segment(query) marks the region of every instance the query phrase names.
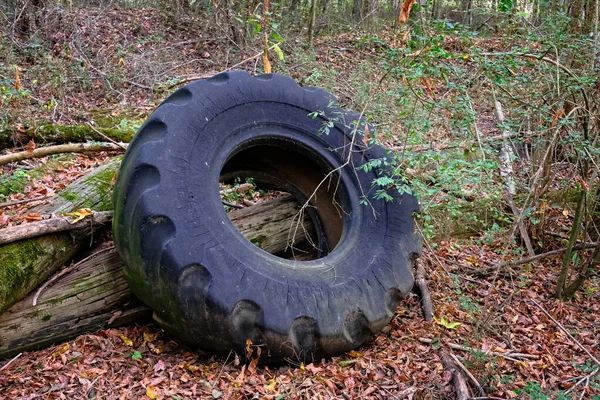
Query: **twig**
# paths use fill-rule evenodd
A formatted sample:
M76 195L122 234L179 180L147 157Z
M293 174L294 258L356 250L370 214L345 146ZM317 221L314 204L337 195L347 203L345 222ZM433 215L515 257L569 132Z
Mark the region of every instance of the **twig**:
M589 351L561 324L550 314L538 303L533 299L529 300L537 307L564 333L579 347L600 367L600 361Z
M47 288L51 284L63 276L70 272L74 270L83 263L89 260L107 252L116 249L112 246L94 253L80 261L69 266L65 268L59 272L55 274L42 285L37 291L33 299L32 305L35 307L38 299L43 290Z
M89 122L87 124L93 131L106 140L120 147L125 150L127 149L127 145L116 141L108 136L104 134L97 129Z
M522 358L536 360L540 358L538 355L523 353L516 353L512 352L504 353L499 352L489 351L480 350L465 346L453 343L447 343L448 347L457 350L471 352L476 352L485 354L489 355L502 357L514 361L519 361L515 359ZM422 343L429 345L433 343L433 340L428 338L419 338L418 340Z
M569 389L565 392L565 395L567 395L571 392L578 386L582 383L585 382L589 381L589 379L595 375L600 371L600 367L598 367L589 374L588 374L577 380L577 382Z
M479 275L484 275L492 271L505 267L522 265L548 257L566 252L567 248L563 248L555 250L540 254L530 257L523 258L516 261L503 263L480 269L473 272L472 273ZM595 248L600 247L600 242L589 242L585 243L581 243L573 246L573 250L582 250Z
M222 200L222 204L233 208L239 209L243 209L244 207L239 205L227 202Z
M427 281L425 278L423 263L421 259L415 259L416 271L416 277L415 282L418 289L420 298L423 315L425 321L429 322L433 321L433 307L430 292L428 288Z
M38 197L36 198L12 201L1 203L0 204L0 208L4 208L16 205L24 204L32 202L45 200L54 196L41 196L43 197Z
M477 380L463 364L458 358L457 356L451 353L450 355L456 364L467 376L473 383L477 388L482 396L486 396L485 392L480 384Z
M7 368L8 366L22 355L22 353L19 353L0 368L0 372Z
M212 75L198 75L189 77L181 80L167 87L169 89L179 84L185 83L196 80L201 79L206 79L211 77L217 74L226 72L246 63L247 62L255 59L263 55L265 51L261 51L253 56L245 59L240 62ZM280 44L280 42L268 48L267 50L271 50Z

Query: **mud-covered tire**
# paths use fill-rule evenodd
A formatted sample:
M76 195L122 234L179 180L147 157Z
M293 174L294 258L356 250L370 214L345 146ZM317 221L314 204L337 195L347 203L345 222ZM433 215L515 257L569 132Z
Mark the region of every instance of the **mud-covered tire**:
M276 74L255 77L243 72L228 72L187 85L166 99L141 127L124 156L114 191L115 216L113 226L115 245L126 263L125 273L133 293L155 311L155 317L164 330L196 348L226 355L232 350L244 355L247 339L262 349L261 361L278 363L285 359L307 361L340 354L358 346L389 323L400 300L413 286L412 263L421 252L421 239L415 231L412 214L419 208L415 197L392 190L393 201L371 200L371 205L359 204L363 196L371 197L373 180L380 175L377 168L367 172L356 169L367 161L387 157L383 147L367 147L352 139L353 123L359 115L341 111L332 95L320 89L299 87L292 79ZM219 178L228 171L250 171L275 186L278 181L301 201L309 199L324 223L317 222L326 242L325 257L302 263L277 257L254 246L237 231L223 209L219 193ZM333 122L326 133L322 130L325 119ZM331 177L319 185L328 172ZM308 115L318 110L318 117ZM317 196L310 195L317 188Z

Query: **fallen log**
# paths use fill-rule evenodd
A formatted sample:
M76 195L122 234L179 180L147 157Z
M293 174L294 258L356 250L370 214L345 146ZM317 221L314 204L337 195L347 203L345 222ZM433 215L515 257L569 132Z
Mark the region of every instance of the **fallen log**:
M0 358L9 357L20 352L42 347L71 338L83 333L110 326L116 326L143 320L149 317L151 312L134 299L125 281L122 270L124 264L113 250L84 260L56 278L48 285L30 293L0 316ZM283 251L288 244L288 233L294 222L300 205L290 196L284 196L258 204L250 208L232 211L229 216L236 228L249 240L264 250L273 253ZM307 241L303 235L296 237L295 247ZM305 228L310 228L310 221L308 217L304 220ZM42 240L54 241L55 237L43 237Z
M53 143L57 144L72 143L78 143L90 141L105 141L106 136L118 142L123 142L128 143L132 138L135 133L133 130L124 130L99 127L95 129L103 134L101 135L89 126L83 125L58 125L48 124L29 128L30 129L19 129L17 128L0 130L0 150L13 147L26 145L30 140L34 140L37 144L46 143Z
M21 299L63 265L68 262L80 251L91 244L99 225L88 225L80 230L58 233L54 235L19 241L0 247L0 314ZM120 163L120 159L115 159L96 169L89 174L78 179L61 192L51 198L48 203L32 208L30 212L45 215L59 215L66 212L70 212L83 208L89 208L100 211L112 210L111 189L111 183Z
M40 293L35 307L32 300L37 293L33 292L0 316L0 359L11 356L20 352L44 347L102 327L114 327L150 318L152 312L137 301L130 292L122 272L123 266L118 254L114 251L105 253L81 263L71 273L67 274Z

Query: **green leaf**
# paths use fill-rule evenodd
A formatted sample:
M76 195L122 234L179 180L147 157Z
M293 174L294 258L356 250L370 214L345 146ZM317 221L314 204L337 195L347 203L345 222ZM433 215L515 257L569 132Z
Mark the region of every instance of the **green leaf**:
M448 321L445 317L441 317L440 321L436 319L437 324L442 326L447 329L451 330L455 330L463 323L457 322L452 322Z
M284 59L284 54L280 48L276 43L273 47L274 51L276 52L279 59L279 60L283 61Z
M141 357L141 352L139 351L134 351L134 352L131 357L131 358L135 360L136 359L141 359L142 355Z
M273 32L270 33L270 37L271 39L280 43L282 43L284 40L278 33L273 31ZM275 27L274 29L276 29Z

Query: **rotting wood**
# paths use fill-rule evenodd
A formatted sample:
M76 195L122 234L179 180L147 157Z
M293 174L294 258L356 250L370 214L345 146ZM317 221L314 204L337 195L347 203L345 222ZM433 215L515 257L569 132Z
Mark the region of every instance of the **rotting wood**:
M35 293L31 293L0 316L0 358L4 358L20 352L39 348L68 339L87 332L104 327L112 327L149 319L151 314L149 310L138 302L131 293L123 275L123 263L115 251L91 259L79 265L77 269L59 279L40 294L36 307L32 304ZM120 312L117 318L112 317ZM107 323L112 319L111 324Z
M24 240L6 245L0 247L0 314L25 296L62 266L73 258L80 251L91 244L99 225L92 225L87 224L81 230L57 233L47 236ZM88 174L78 179L62 191L50 199L44 204L31 208L29 212L44 215L59 215L66 212L71 212L81 208L89 208L100 211L112 210L111 191L111 182L119 166L120 160L116 159L111 161Z
M74 143L51 146L37 148L32 151L25 151L0 155L0 165L2 165L23 160L43 157L56 154L73 153L80 153L106 151L113 151L124 152L124 147L117 144L102 142L89 142L87 143Z

